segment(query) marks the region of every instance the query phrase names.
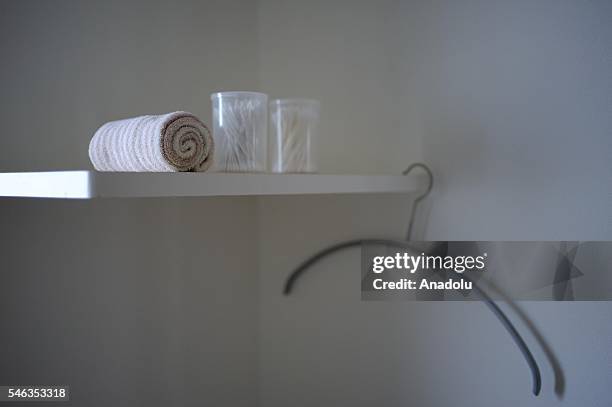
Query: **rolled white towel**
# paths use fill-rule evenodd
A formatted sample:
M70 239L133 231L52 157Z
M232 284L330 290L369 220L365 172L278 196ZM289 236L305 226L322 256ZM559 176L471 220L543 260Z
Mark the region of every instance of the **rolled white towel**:
M196 117L191 113L179 111L161 115L150 115L109 122L101 126L94 135L89 146L89 157L95 169L99 171L164 172L187 171L206 171L212 163L214 147L213 139L207 127Z

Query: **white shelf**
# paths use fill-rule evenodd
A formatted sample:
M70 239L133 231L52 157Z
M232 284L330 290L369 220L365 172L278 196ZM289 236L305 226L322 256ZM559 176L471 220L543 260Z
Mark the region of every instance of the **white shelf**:
M61 171L57 172L38 172L0 173L0 197L62 198L67 199L83 199L125 197L173 197L275 195L358 193L407 193L415 191L420 184L418 177L411 176L365 175L290 174L239 174L217 173L109 173L90 171Z

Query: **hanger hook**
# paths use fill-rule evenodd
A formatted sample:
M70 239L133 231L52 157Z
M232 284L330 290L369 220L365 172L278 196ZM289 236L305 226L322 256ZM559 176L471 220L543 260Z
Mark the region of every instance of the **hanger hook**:
M434 177L432 172L430 168L426 165L422 163L417 162L410 165L407 169L402 172L403 175L408 175L413 169L417 168L421 168L427 174L428 180L428 185L425 191L414 199L409 220L408 227L406 235L406 239L410 241L412 236L413 225L417 207L422 200L429 195L433 187L434 183Z
M418 202L425 198L431 191L433 187L434 183L434 177L432 172L430 168L426 165L422 163L417 162L412 164L406 169L401 173L404 175L408 175L412 170L416 168L420 168L424 170L427 175L428 179L428 185L426 189L422 194L415 198L415 202Z

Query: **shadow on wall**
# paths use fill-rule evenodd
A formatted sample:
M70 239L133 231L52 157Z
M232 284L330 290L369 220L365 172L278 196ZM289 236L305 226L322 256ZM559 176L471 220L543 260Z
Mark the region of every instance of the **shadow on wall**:
M524 324L527 326L542 349L550 366L552 367L554 376L554 389L555 393L559 399L563 399L566 387L565 377L560 363L548 343L539 331L534 323L519 306L516 302L508 301L508 305L512 308L516 315L520 317Z
M515 315L519 317L525 327L529 330L543 352L547 360L553 371L554 377L554 391L556 396L561 400L565 394L566 386L565 376L560 363L549 344L540 332L533 321L519 305L519 304L508 297L505 294L501 289L493 284L489 283L488 287L497 293L512 310Z

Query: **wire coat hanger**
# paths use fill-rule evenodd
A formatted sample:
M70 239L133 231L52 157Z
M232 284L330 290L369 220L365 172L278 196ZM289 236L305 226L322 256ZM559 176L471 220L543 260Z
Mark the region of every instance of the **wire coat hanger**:
M286 279L283 291L284 295L290 295L298 278L313 265L325 257L339 251L368 244L382 244L410 250L419 250L411 242L413 228L416 210L421 201L427 197L433 188L434 180L433 173L425 164L416 162L411 165L401 173L406 176L416 168L420 168L428 175L428 185L424 192L415 198L412 206L405 240L372 238L356 239L341 242L327 247L319 251L301 263ZM531 372L532 380L532 391L535 396L539 395L541 388L541 376L539 367L529 348L518 331L506 315L484 290L475 282L463 274L462 278L472 282L473 289L508 332L524 358ZM438 251L445 252L448 245L441 244L434 248Z

